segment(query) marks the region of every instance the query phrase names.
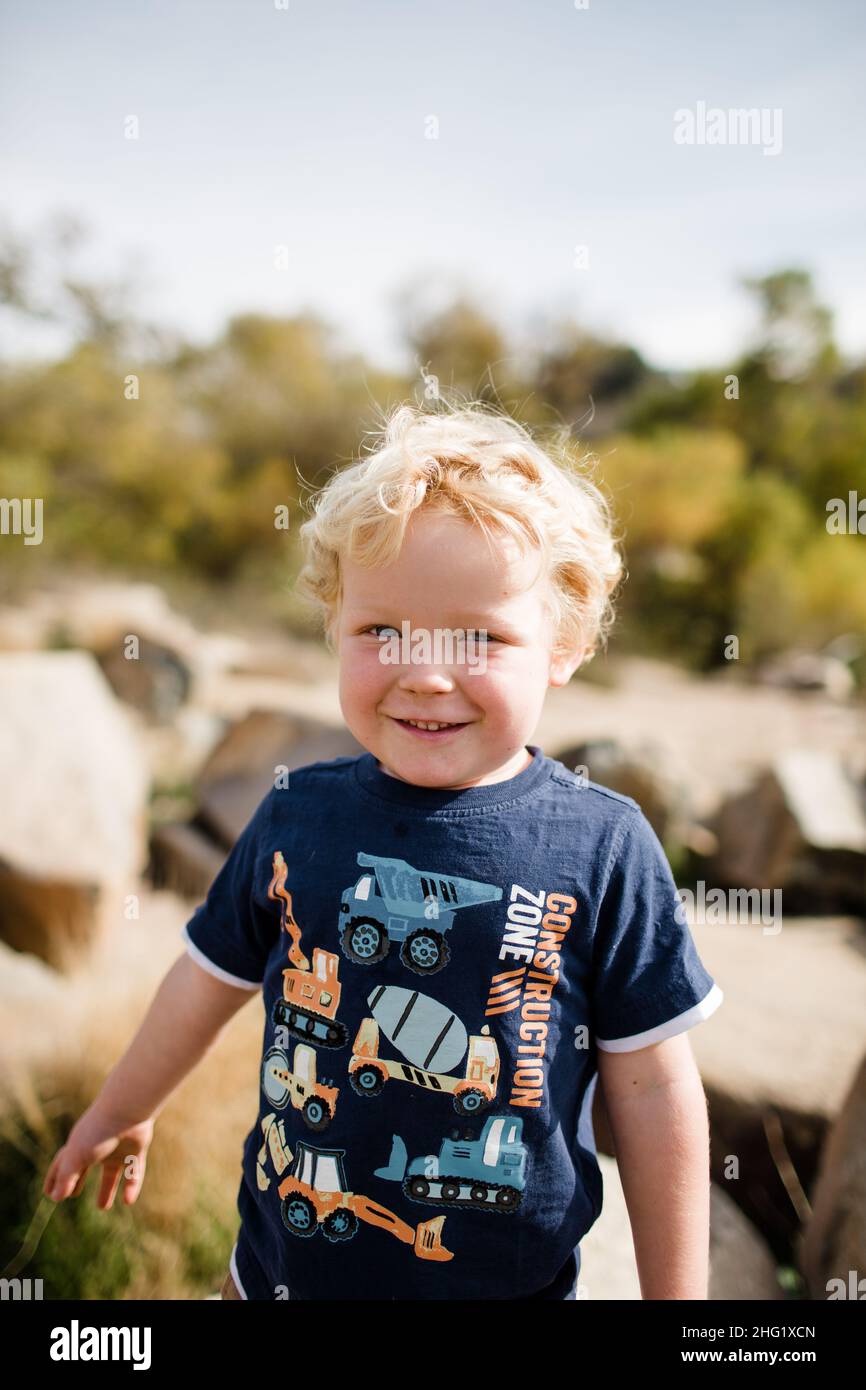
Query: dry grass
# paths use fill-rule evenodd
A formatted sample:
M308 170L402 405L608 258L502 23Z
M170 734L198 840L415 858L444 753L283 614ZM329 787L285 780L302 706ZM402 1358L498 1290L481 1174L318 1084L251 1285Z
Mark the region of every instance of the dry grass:
M141 892L141 919L110 924L102 947L77 975L62 979L31 958L4 951L0 979L4 1009L0 1041L9 1060L0 1091L0 1228L3 1232L2 1265L6 1273L43 1279L46 1298L201 1298L219 1288L238 1226L236 1207L243 1141L257 1115L259 1062L263 1021L260 995L253 995L203 1061L173 1094L158 1120L141 1195L131 1209L118 1201L108 1213L96 1209L100 1170L91 1170L83 1194L57 1205L41 1195L41 1185L51 1158L129 1043L165 971L184 949L179 934L192 909L171 894Z

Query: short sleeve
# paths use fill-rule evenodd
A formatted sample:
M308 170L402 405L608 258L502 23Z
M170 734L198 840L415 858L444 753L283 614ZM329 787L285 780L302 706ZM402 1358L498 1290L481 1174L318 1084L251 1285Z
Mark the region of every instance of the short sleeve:
M182 935L189 953L200 966L226 983L252 990L261 988L266 962L280 931L280 918L276 912L269 913L255 901L256 867L269 859L267 833L270 820L273 790L261 802L239 837L210 887L205 900L184 927Z
M593 946L592 1006L596 1047L608 1051L632 1051L655 1044L686 1030L710 1016L723 1001L723 993L702 964L693 941L667 858L653 828L638 807L627 814L613 852L613 863L599 909Z

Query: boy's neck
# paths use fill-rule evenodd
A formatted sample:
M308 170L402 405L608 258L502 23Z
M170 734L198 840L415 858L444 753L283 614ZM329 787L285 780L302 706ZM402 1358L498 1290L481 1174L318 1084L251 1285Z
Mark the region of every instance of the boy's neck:
M463 790L473 786L490 785L511 780L525 770L532 763L533 756L525 746L522 750L523 757L520 765L515 768L505 771L504 775L494 775L476 782L455 787L450 786L430 789L444 791ZM411 785L416 785L394 772L377 759L377 767L383 773L395 779Z

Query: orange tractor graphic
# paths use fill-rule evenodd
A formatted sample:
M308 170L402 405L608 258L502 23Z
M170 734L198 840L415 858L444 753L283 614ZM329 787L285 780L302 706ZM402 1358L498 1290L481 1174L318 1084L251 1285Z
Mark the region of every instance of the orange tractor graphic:
M285 1174L277 1189L281 1204L281 1216L286 1229L298 1237L312 1237L320 1228L324 1237L335 1243L353 1238L362 1221L387 1231L401 1242L411 1245L417 1258L442 1262L452 1259L454 1254L442 1244L441 1235L445 1215L411 1226L389 1210L365 1196L348 1191L344 1165L345 1151L338 1149L317 1149L302 1141L296 1142L294 1154L286 1143L283 1122L271 1113L261 1121L265 1140L258 1156L257 1174L259 1187L264 1191L270 1184L264 1165L269 1152L278 1175Z
M348 1040L348 1032L344 1024L336 1018L341 992L338 976L339 957L318 947L314 948L312 968L300 945L301 930L293 915L291 893L285 888L288 868L281 852L276 850L273 857L273 875L268 888L268 898L279 903L282 927L290 937L288 955L292 968L283 970L283 999L275 1001L272 1018L276 1024L285 1027L292 1036L303 1042L314 1042L330 1048L344 1047Z

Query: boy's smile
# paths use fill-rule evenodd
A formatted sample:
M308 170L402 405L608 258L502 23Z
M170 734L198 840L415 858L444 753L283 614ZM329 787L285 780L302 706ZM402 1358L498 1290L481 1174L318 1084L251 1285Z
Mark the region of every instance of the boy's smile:
M531 549L524 555L512 537L488 538L471 522L429 507L412 514L399 556L392 564L365 568L347 559L341 565L342 594L333 634L340 659L340 703L348 727L361 744L373 753L386 773L419 786L453 790L507 780L517 775L532 759L525 746L537 726L548 685L564 685L579 663L579 652L555 659L551 655L552 619L545 602L548 589L540 555ZM385 658L385 642L401 634L405 622L414 634L476 630L483 645L484 663L472 665L452 653L442 660L440 643L432 641L433 658L398 662ZM439 729L419 728L419 724L449 725Z

